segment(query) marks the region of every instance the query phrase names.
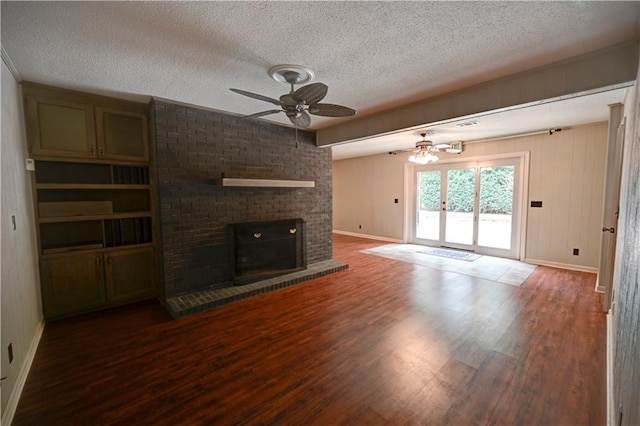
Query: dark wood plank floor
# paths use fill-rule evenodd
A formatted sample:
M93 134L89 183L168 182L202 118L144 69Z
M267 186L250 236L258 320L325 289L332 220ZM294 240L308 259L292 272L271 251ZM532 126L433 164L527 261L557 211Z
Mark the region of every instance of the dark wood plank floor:
M166 425L189 424L318 424L579 425L605 425L605 315L600 311L601 295L593 292L595 275L542 267L520 288L360 253L380 242L335 235L334 258L350 263L349 270L218 308L214 311L175 321L154 301L47 324L13 423L17 425L89 424Z

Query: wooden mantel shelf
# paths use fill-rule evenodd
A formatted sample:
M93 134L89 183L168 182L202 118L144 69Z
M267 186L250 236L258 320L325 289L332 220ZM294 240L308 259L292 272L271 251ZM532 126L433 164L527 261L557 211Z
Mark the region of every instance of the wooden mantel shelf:
M292 188L315 187L315 181L287 180L256 179L226 178L222 178L222 186L229 187L283 187Z

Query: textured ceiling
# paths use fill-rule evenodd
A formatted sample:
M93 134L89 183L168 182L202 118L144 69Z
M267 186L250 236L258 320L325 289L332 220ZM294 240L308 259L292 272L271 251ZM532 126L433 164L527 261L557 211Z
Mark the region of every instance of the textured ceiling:
M286 85L271 80L266 72L272 65L292 63L311 67L317 80L330 86L325 102L341 104L357 109L360 116L561 60L637 38L639 2L94 2L1 2L2 45L23 80L143 100L153 96L238 114L249 114L272 108L270 104L235 94L227 89L234 87L276 98L288 90ZM311 128L319 129L346 120L314 117ZM283 113L265 118L289 125Z

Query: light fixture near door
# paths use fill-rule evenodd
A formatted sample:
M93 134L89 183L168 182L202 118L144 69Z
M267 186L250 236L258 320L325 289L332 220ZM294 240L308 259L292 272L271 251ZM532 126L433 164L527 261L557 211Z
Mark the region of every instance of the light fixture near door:
M442 144L434 145L432 141L426 140L427 132L423 132L419 134L422 136L423 140L416 143L416 148L408 160L410 162L422 165L438 161L438 157L434 153L441 152L446 152L446 149L450 148L450 144ZM432 134L436 132L431 132Z

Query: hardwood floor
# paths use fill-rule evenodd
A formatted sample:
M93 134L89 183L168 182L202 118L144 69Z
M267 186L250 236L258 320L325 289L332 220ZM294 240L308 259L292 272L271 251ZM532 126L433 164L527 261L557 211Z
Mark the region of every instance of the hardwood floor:
M593 293L595 275L540 267L521 288L359 253L363 249L382 244L374 241L335 235L334 258L351 264L348 270L225 306L212 311L175 321L155 302L138 304L52 323L47 325L14 419L14 425L93 424L155 425L198 424L327 424L570 425L605 425L605 314L600 312L601 294Z

